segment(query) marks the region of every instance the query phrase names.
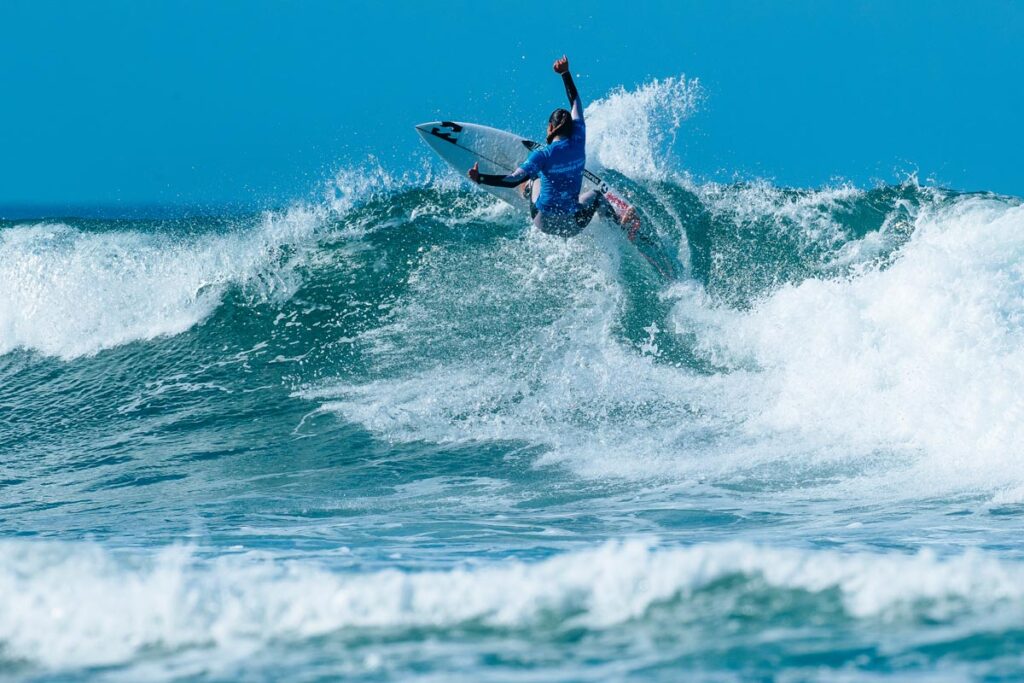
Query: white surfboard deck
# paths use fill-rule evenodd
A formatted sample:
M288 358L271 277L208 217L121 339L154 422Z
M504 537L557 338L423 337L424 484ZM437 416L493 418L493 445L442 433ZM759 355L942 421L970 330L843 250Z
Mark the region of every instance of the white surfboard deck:
M432 150L457 171L464 175L477 162L481 173L508 175L523 163L532 150L543 145L509 132L478 124L449 121L434 121L417 125L416 130ZM648 229L638 219L632 223L621 227L629 240L635 244L642 255L665 277L671 279L676 277L677 269ZM609 199L620 215L629 205L607 183L588 169L584 173L583 192L590 190L600 191ZM507 188L479 185L482 189L522 211L529 213L529 201L518 188Z

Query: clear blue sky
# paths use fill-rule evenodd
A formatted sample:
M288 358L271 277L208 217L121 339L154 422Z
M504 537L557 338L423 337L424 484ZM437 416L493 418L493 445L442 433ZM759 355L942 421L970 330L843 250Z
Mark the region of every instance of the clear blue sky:
M913 169L948 186L1023 195L1024 3L931 1L641 2L375 2L70 2L2 0L0 18L0 203L281 203L306 196L336 169L376 155L385 167L400 172L427 154L411 126L420 121L449 116L523 130L543 119L563 96L549 69L553 57L568 52L583 95L590 100L619 85L630 88L651 78L684 74L701 79L707 98L683 131L682 162L699 177L765 177L783 185L818 186L840 178L864 185Z

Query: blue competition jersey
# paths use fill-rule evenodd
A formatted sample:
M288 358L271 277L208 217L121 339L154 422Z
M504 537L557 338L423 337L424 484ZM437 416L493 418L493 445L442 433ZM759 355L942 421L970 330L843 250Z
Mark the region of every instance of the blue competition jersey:
M583 121L574 121L572 135L567 139L557 140L546 146L532 152L520 168L532 178L542 177L542 182L540 194L536 202L537 209L543 213L575 213L578 208L578 199L582 186L585 163L585 125Z

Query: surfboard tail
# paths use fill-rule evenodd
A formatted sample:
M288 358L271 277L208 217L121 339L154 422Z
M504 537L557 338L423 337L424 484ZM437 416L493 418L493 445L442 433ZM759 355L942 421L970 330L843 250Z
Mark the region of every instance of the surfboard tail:
M675 280L681 276L682 270L677 264L675 260L667 254L660 238L650 230L645 230L643 220L634 206L609 190L603 194L615 211L619 226L627 238L636 248L646 261L666 280Z

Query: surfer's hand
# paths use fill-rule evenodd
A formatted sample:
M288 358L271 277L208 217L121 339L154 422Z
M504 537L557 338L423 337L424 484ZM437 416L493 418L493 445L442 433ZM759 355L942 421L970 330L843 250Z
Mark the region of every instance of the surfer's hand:
M480 176L478 168L478 161L473 167L469 169L468 173L468 177L475 183L480 184Z
M567 73L569 69L569 65L567 57L564 54L562 57L554 62L553 67L554 71L559 74Z

